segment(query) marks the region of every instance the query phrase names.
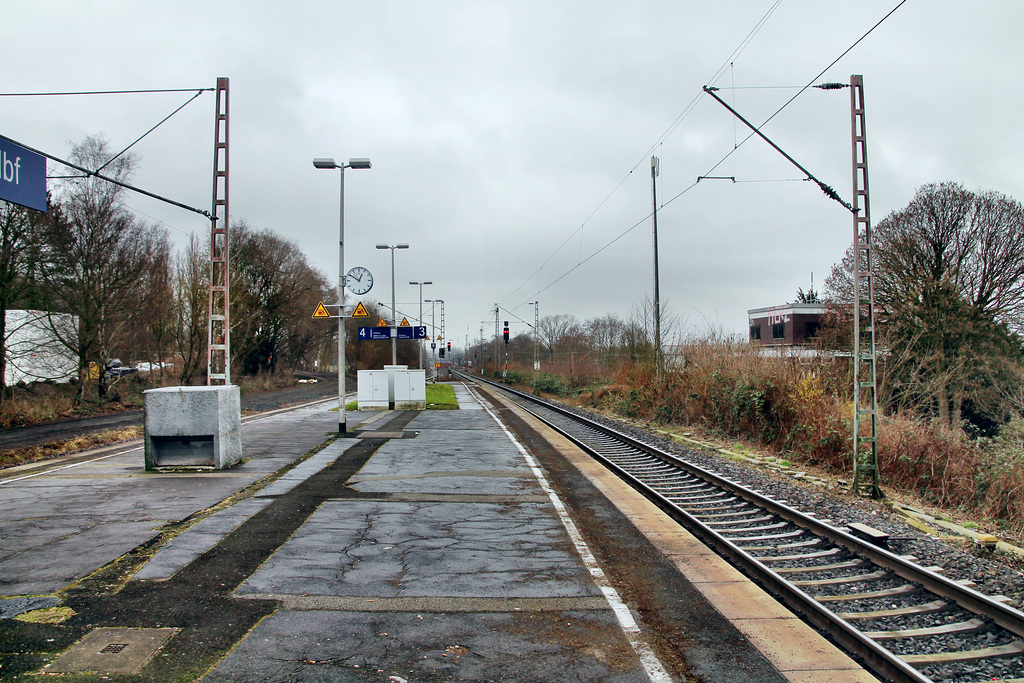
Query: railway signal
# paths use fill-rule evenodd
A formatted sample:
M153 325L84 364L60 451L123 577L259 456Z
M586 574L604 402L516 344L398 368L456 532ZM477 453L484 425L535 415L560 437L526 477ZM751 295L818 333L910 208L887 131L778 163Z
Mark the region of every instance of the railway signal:
M504 343L507 344L509 343L509 321L504 321L503 336Z

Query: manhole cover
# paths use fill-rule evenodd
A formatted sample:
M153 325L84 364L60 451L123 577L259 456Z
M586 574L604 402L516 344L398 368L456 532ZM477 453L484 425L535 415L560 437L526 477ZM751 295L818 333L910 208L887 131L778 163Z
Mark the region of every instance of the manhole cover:
M178 629L173 628L98 628L93 630L69 650L43 669L41 673L72 673L86 671L101 673L135 673Z

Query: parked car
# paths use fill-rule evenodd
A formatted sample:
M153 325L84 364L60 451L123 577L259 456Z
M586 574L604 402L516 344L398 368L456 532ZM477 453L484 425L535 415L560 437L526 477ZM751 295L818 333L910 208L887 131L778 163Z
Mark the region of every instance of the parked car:
M107 361L106 365L105 376L108 378L118 378L138 371L135 367L124 366L119 358L112 358Z

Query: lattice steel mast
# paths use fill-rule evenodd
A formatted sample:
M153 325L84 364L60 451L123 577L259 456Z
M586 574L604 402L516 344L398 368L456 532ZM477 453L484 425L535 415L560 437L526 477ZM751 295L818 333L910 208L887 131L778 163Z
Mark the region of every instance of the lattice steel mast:
M228 203L229 173L228 122L229 78L218 78L216 92L215 140L214 149L213 196L210 249L210 281L209 298L207 384L231 385L230 364L230 330L229 243L229 207Z
M854 451L853 474L853 489L855 493L880 498L884 497L879 484L877 388L875 331L874 280L874 264L868 183L868 169L863 81L862 75L852 75L850 79L853 171L854 259L853 274L853 378L854 384L853 445ZM867 419L867 433L861 428L861 421Z

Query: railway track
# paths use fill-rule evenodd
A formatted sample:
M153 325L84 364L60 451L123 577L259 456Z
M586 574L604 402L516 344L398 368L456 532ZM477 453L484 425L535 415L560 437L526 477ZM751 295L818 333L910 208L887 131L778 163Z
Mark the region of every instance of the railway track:
M913 557L899 556L885 548L885 535L858 524L843 529L781 500L777 500L634 437L578 415L562 407L483 379L459 374L461 379L491 385L578 444L793 610L837 642L883 680L946 683L971 683L996 680L1024 683L1024 613L973 589L971 584L944 578L939 567L920 567Z

